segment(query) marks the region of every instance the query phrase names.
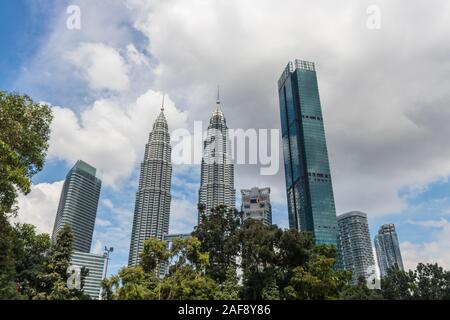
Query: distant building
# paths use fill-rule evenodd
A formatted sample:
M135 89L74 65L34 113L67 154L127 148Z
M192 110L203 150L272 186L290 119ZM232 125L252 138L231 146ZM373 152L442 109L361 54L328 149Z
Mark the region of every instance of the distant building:
M272 225L272 212L270 198L270 188L266 188L260 189L255 187L250 190L241 190L242 198L242 206L241 208L243 216L242 217L243 221L250 219L261 221L264 225L268 226Z
M315 63L299 60L295 60L287 65L278 82L282 137L289 219L289 226L298 230L311 232L317 244L330 244L338 246L338 228L325 133L324 124L318 86Z
M71 264L80 268L84 267L88 269L89 273L85 280L84 286L82 290L83 292L91 297L91 299L96 300L100 299L101 289L101 283L103 279L105 265L106 261L106 257L103 255L99 255L88 253L74 251L72 255Z
M184 240L188 239L192 237L191 234L169 234L164 236L164 241L169 242L173 242L173 241L178 239L180 240Z
M392 267L396 267L401 270L404 270L404 268L400 250L399 243L396 231L394 224L386 224L381 226L374 240L379 268L380 270L381 277L383 277L387 274L387 270Z
M93 233L94 229L101 186L101 180L96 177L96 169L80 159L68 173L65 180L60 199L52 236L52 241L56 243L57 235L64 225L70 225L74 235L73 247L75 251L89 253L91 248Z
M171 202L171 181L172 175L171 152L170 138L167 121L164 114L164 104L160 113L154 124L146 146L144 159L141 165L140 173L139 186L136 195L135 207L129 255L129 266L134 266L140 264L140 255L144 248L145 241L152 237L161 240L168 234ZM160 265L159 275L162 276L166 273L167 265Z
M352 272L352 282L356 284L360 276L364 276L366 280L374 281L376 277L375 270L375 264L368 224L367 215L364 213L356 211L340 215L337 218L339 229L340 248L342 257L342 262L344 269Z

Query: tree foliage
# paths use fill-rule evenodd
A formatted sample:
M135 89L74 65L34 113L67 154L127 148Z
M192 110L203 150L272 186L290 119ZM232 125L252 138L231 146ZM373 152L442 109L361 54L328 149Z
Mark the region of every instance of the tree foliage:
M239 248L238 241L236 235L239 225L239 218L234 208L228 208L225 206L220 206L207 214L201 214L201 219L200 223L196 228L192 235L200 240L201 246L201 251L209 253L209 265L205 271L214 281L223 282L226 280L228 270L236 267L236 258Z
M192 237L187 239L176 239L173 243L172 247L169 251L165 242L152 238L148 239L144 245L144 249L141 255L141 262L139 266L122 268L119 274L103 281L102 285L104 290L104 298L112 300L190 300L213 299L217 291L218 287L215 281L205 274L209 263L209 254L201 251L201 243L197 238ZM165 263L169 263L171 260L171 265L168 275L162 279L158 278L160 264Z
M340 299L345 300L383 300L383 296L380 291L381 290L376 289L372 289L368 288L366 279L364 276L360 276L356 285L353 286L349 286L340 293Z
M81 280L81 285L80 289L73 289L69 288L68 283L69 275L68 270L71 263L71 257L73 250L73 233L69 225L64 225L57 236L56 243L51 247L48 258L45 261L43 271L38 274L36 278L36 286L32 290L32 300L86 300L90 298L82 293L85 278L88 274L88 270L84 268L82 269Z
M16 257L19 246L15 244L16 236L14 228L8 221L8 216L16 214L17 209L14 205L19 191L26 194L30 191L32 176L43 168L49 138L52 113L48 106L35 103L27 96L15 94L9 94L0 90L0 298L7 299L20 298L20 280L24 275L16 274L16 263L21 264L20 257ZM25 272L25 270L18 270L19 273ZM27 261L23 267L31 261Z
M288 285L284 290L287 299L306 300L331 300L338 299L341 291L346 288L351 278L351 273L341 270L335 268L337 255L335 246L325 245L312 247L312 252L305 264L294 268L293 273Z
M42 170L46 154L50 132L50 124L52 120L52 114L51 110L48 106L36 103L29 97L25 95L10 94L0 91L0 215L11 213L19 191L25 194L29 193L31 185L31 179L33 175Z
M415 271L409 270L408 272L402 271L394 267L389 269L386 276L381 279L381 288L384 298L388 300L450 300L450 272L445 270L437 264L427 264L419 263Z

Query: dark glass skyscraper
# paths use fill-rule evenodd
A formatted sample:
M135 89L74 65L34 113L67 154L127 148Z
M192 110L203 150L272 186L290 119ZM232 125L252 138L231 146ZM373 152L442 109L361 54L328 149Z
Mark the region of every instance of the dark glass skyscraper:
M317 244L333 244L338 246L338 230L330 169L322 113L315 67L314 63L300 60L290 61L278 82L284 160L288 203L289 221L290 227L299 230L312 232Z
M89 253L91 246L94 229L101 186L101 180L96 177L96 169L83 161L78 161L67 175L63 187L53 230L52 239L55 243L59 230L66 224L71 226L74 236L73 249L78 252Z

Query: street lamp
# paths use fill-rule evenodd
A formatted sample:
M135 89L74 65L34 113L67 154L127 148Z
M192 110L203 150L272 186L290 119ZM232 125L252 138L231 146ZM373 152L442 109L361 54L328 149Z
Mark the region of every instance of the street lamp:
M110 259L110 254L113 253L114 249L113 247L107 248L105 245L104 252L104 257L106 257L106 266L105 270L104 279L106 279L107 275L108 268L108 264Z

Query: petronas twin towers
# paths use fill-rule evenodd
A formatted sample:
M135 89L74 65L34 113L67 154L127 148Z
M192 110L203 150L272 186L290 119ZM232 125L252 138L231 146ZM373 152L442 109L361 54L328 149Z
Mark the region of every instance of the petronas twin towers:
M146 146L144 160L141 165L139 185L136 197L134 216L129 257L129 265L137 265L140 261L140 254L142 253L145 241L151 237L163 240L169 229L169 220L171 200L171 192L170 194L172 171L170 137L163 107L155 123L149 137L149 141Z
M150 134L148 143L146 147L144 160L141 165L139 185L136 198L129 257L129 266L139 264L145 241L152 237L162 240L168 235L171 198L171 185L172 171L170 137L167 122L164 113L164 101L163 106ZM201 167L201 178L199 194L199 206L204 208L203 212L208 213L214 208L223 205L233 208L235 207L234 172L234 167L231 157L231 149L225 117L220 106L220 101L218 97L216 108L211 117L203 147L203 155ZM161 266L160 275L164 274L164 266Z
M228 133L228 129L224 115L221 109L219 97L218 97L216 108L212 115L208 128L207 135L203 148L203 155L201 169L201 182L199 192L199 204L202 208L199 212L198 220L200 220L202 212L207 213L221 205L231 208L235 207L234 170L234 166L231 157L231 148Z

